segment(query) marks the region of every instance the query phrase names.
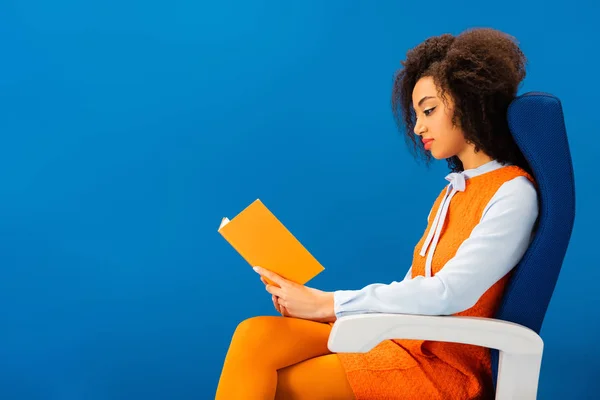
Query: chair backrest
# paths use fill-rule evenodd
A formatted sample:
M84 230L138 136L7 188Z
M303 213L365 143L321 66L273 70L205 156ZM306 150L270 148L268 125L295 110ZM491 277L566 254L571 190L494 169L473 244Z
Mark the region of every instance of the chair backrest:
M516 98L509 107L507 115L510 129L516 142L530 165L537 183L540 203L537 231L531 244L520 262L517 266L508 285L496 318L521 324L539 333L568 247L574 223L575 213L575 188L572 162L560 99L550 94L537 92L529 92ZM496 384L498 358L498 351L492 350L493 377Z

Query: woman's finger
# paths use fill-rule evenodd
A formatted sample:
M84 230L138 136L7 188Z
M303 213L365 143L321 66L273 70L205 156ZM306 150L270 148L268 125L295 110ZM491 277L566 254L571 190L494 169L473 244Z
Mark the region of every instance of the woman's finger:
M284 306L285 302L283 299L279 298L277 298L279 304L279 308L283 316L291 316L290 312L289 311L285 305Z
M280 287L284 287L283 286L288 284L288 281L284 278L273 272L260 267L254 267L254 270L263 277L265 277L276 284Z
M274 306L278 313L281 313L280 306L279 308L278 298L274 295L272 295L272 299Z
M285 317L289 316L290 315L287 309L284 307L280 305L281 315Z
M284 291L282 288L272 285L266 285L265 290L266 288L266 291L280 298L283 297L284 293Z
M278 303L279 301L280 310L281 308L285 308L287 309L285 305L286 303L286 301L284 299L280 298L278 298Z

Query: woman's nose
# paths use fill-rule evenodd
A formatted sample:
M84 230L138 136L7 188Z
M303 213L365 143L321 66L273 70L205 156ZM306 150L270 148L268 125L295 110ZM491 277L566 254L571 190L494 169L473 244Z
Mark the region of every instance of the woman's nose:
M424 126L419 121L417 118L414 129L414 133L419 136L420 136L423 134L424 130Z

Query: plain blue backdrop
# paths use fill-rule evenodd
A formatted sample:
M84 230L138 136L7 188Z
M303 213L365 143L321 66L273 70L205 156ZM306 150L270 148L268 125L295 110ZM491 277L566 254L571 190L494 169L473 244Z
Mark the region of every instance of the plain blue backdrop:
M388 282L403 277L433 201L445 183L446 162L438 162L429 169L413 160L393 122L389 102L392 78L407 50L430 36L481 26L497 27L517 37L530 62L522 92L537 90L556 94L563 102L577 184L577 217L571 245L541 333L546 345L540 384L540 399L597 398L600 364L597 242L598 138L598 5L588 1L552 6L545 1L475 2L228 1L206 4L192 0L146 1L1 1L0 6L0 287L0 397L4 399L212 399L231 334L240 320L257 315L275 315L270 298L256 274L216 231L222 216L232 217L259 197L327 268L309 284L322 290L356 289L373 282Z

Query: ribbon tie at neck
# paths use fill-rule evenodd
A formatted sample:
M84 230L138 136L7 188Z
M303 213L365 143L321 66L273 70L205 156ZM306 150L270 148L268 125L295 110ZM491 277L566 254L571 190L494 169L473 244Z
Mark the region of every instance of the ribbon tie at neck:
M463 173L455 172L447 175L445 179L450 182L451 186L447 188L445 195L442 200L424 243L420 252L421 256L427 256L425 264L425 276L430 277L432 276L431 272L432 266L433 253L439 239L447 214L449 208L449 204L451 200L456 193L465 191L466 187L466 177ZM427 255L430 244L432 248Z
M450 183L454 189L461 192L465 190L466 186L466 182L465 177L462 173L456 172L448 174L445 179L450 182Z

